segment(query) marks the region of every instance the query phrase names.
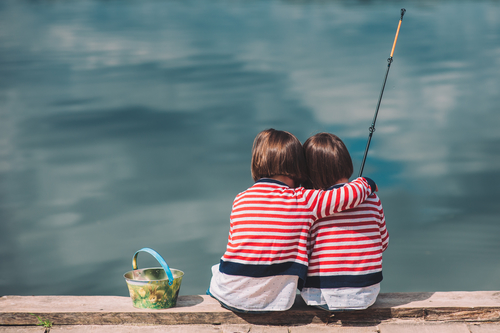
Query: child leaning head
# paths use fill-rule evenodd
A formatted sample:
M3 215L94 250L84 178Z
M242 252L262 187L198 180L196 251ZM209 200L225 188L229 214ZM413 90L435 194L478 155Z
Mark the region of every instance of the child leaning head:
M353 171L353 164L349 153L346 147L340 138L333 134L327 133L319 133L306 140L304 144L304 148L309 174L309 184L312 188L319 189L326 189L340 182L347 182Z
M307 179L306 165L303 147L298 139L292 134L288 132L276 130L271 128L263 131L258 134L253 142L251 169L253 179L256 181L262 178L275 178L278 176L285 176L291 178L294 182L297 185Z

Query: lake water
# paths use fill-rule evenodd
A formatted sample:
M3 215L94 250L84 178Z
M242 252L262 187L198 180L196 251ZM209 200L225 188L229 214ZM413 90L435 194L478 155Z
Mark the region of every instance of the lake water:
M402 8L406 10L364 173L378 182L391 240L384 257L382 292L470 290L500 290L500 3L496 1L258 1L200 0L174 1L4 1L0 2L0 295L128 295L123 273L130 270L133 253L144 246L157 250L172 267L185 271L181 294L204 294L209 282L211 264L217 264L226 247L232 199L252 184L250 169L251 144L258 131L271 127L292 132L302 141L320 131L332 132L343 138L352 154L357 175ZM139 267L157 266L152 256L140 254Z

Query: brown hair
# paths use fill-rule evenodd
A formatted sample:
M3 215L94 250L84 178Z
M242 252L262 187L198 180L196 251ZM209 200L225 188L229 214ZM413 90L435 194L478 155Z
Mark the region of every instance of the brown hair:
M294 180L296 186L300 183L307 179L307 173L304 152L303 148L299 140L292 134L288 132L276 130L271 128L260 132L256 137L253 144L251 168L252 176L255 181L265 177L269 178L280 175L287 176Z
M311 186L316 189L326 189L331 186L336 184L342 178L349 178L353 172L353 164L349 153L346 147L340 138L333 134L327 133L319 133L307 139L304 145L304 149L306 157L307 166L309 173L309 181Z

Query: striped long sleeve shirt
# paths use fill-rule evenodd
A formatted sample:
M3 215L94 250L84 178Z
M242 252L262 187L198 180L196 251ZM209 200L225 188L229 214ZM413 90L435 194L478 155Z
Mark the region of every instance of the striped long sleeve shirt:
M379 197L373 193L369 198L355 208L324 218L316 222L311 229L308 243L309 263L307 276L306 287L323 288L363 287L379 283L382 279L382 253L388 247L389 235L386 228L384 212Z
M363 309L374 303L380 289L379 284L382 280L382 254L388 246L389 236L386 226L384 213L381 202L376 194L372 194L368 199L356 207L322 219L316 222L311 229L308 244L309 265L305 285L301 292L302 296L307 304L327 306L330 310L347 309Z

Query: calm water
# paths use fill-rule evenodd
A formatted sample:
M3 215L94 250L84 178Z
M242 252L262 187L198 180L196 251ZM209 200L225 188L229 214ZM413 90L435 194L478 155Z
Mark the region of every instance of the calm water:
M402 7L407 8L364 174L377 180L391 238L384 260L382 291L500 290L500 8L499 1L190 1L4 1L0 4L0 294L24 294L128 295L122 274L131 269L132 254L142 247L155 248L171 266L186 272L180 294L203 294L209 283L211 265L217 263L225 248L233 196L252 184L249 167L252 140L259 131L271 127L291 131L302 141L318 131L334 132L345 140L358 171ZM140 267L156 265L145 253L139 256Z

